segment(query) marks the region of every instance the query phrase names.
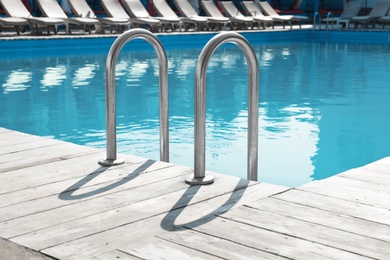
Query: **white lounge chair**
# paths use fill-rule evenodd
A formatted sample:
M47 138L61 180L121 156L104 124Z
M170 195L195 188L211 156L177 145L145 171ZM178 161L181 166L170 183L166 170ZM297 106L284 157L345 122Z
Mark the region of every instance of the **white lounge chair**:
M274 27L273 19L272 18L268 16L264 16L264 14L258 8L254 3L253 1L242 1L241 4L244 10L248 15L253 17L255 21L262 24L264 29L269 25L272 26L273 29Z
M230 19L222 14L216 6L214 2L211 0L201 0L201 5L203 9L210 18L211 16L214 20L215 21L219 21L215 24L219 27L216 29L220 30L221 29L220 26L222 24L224 25L224 29L226 29L226 25L230 23Z
M91 32L91 27L94 26L99 26L100 24L99 20L91 18L75 17L69 18L63 10L57 1L58 0L37 0L37 5L44 16L52 18L57 18L62 19L64 20L66 25L66 29L68 33L71 33L71 25L81 28L86 31Z
M179 26L179 30L181 30L182 24L185 23L192 22L190 23L195 23L197 22L190 21L187 19L183 18L179 18L175 12L171 9L166 1L167 0L153 0L152 3L153 7L156 11L159 16L158 18L160 21L169 22L171 23L171 28L173 32L177 26Z
M97 17L96 15L85 0L68 0L68 1L73 13L76 17L89 18L98 19L103 27L105 26L109 27L111 32L113 28L117 30L118 32L122 32L124 28L124 27L128 27L130 25L130 21L128 19L122 18L105 17L103 18ZM101 32L104 33L104 29L100 29Z
M386 16L384 16L380 17L377 21L378 22L381 24L382 24L382 28L384 29L387 23L388 25L390 22L390 11L389 11Z
M222 8L227 16L228 16L234 29L240 28L247 29L253 28L253 23L254 21L253 17L245 17L236 7L233 2L229 1L221 1L220 3Z
M40 29L45 28L50 34L50 28L53 28L54 33L57 34L57 26L64 24L64 20L55 18L43 17L33 17L32 15L24 5L21 0L0 0L2 6L8 16L16 18L23 18L27 20L31 26L33 34L38 33Z
M196 24L197 28L195 28L199 31L200 30L206 29L208 28L207 24L209 19L205 17L199 16L197 12L188 0L174 0L174 3L181 15L191 20Z
M335 17L331 16L326 18L322 18L320 22L326 22L327 24L326 28L328 28L328 23L331 23L333 28L333 26L336 21L337 27L341 24L346 24L346 28L348 28L349 24L349 20L353 17L358 15L359 12L363 5L364 0L352 0L347 3L347 4L343 11L339 17Z
M20 35L21 27L29 24L27 20L23 18L9 17L0 17L0 30L2 26L3 27L14 27L17 34L18 35Z
M272 7L269 3L264 1L260 1L259 3L260 7L264 14L270 17L275 21L278 21L283 23L283 28L285 28L285 22L287 22L290 26L292 30L292 22L294 21L298 23L301 29L301 21L304 20L308 20L308 17L303 16L289 15L279 15Z
M364 16L355 16L350 19L350 23L354 23L354 27L357 28L359 24L360 25L363 24L367 25L372 24L373 28L374 27L377 20L387 14L390 8L390 2L386 1L377 1L372 9L368 15Z
M143 5L140 0L122 0L122 2L126 10L130 15L131 19L133 25L139 25L137 26L145 25L149 26L150 30L154 32L158 31L160 26L163 22L156 18L151 16L148 12Z

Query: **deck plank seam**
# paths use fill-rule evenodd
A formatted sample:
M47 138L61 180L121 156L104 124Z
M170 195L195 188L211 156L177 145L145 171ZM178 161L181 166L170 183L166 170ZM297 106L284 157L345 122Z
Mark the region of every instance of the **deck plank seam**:
M327 224L321 224L323 223L309 221L301 218L297 218L292 214L282 214L275 212L274 211L261 208L257 208L253 206L244 204L243 207L246 207L255 210L262 211L277 215L284 217L287 217L292 219L310 224L321 226L327 228L349 233L355 235L372 239L383 242L390 243L390 241L389 240L381 239L364 234L353 232L350 230L338 228L334 226L331 226ZM390 227L390 225L369 220L356 217L336 212L331 211L306 205L304 205L304 206L315 209L320 210L326 211L338 216L349 217L347 218L356 219L363 220L363 221L375 223ZM286 202L299 205L299 204L292 202L286 201ZM285 201L277 198L272 198L274 199L283 201ZM242 223L247 224L246 222L242 222ZM230 218L225 218L228 219L233 220Z
M255 228L264 230L275 233L281 235L291 237L299 240L303 240L311 243L320 245L342 251L350 253L355 255L360 256L366 257L372 259L376 259L376 258L365 255L343 248L338 247L328 244L317 241L313 241L312 239L308 239L304 237L300 237L299 235L295 235L283 232L282 232L272 229L258 226L247 222L234 219L221 215L220 218L235 222ZM315 223L304 221L311 224L317 224ZM343 230L343 231L347 232L344 230ZM299 220L302 221L304 220ZM389 241L384 241L387 242Z
M1 223L18 219L49 211L82 203L103 197L108 195L112 195L118 193L124 193L131 192L130 190L136 189L143 186L147 186L155 184L164 181L181 177L180 176L175 176L169 177L164 180L155 181L145 184L146 183L141 184L121 190L116 191L114 190L111 192L105 193L91 197L80 200L76 200L72 203L65 204L57 207L52 207L52 208L34 212L29 214L27 214L10 219L7 219L0 222ZM76 218L72 220L64 222L62 223L67 223L84 218L90 216L97 215L108 211L122 208L130 205L136 203L155 198L162 196L164 196L177 191L170 191L169 193L161 195L156 195L156 197L152 197L137 201L117 207L111 208L97 212L93 214L81 217L82 218ZM60 195L60 193L56 193L37 198L8 205L2 206L0 208L25 203L27 202L41 199ZM86 189L91 187L100 185L106 183L113 182L111 181L107 181L89 186L85 186L81 189ZM19 235L9 238L13 238L21 236L37 231L45 229L51 227L45 227L45 228L26 233L22 234L17 234ZM67 190L66 192L78 190L79 189L73 190Z
M139 218L123 224L114 226L107 229L98 231L82 236L78 236L73 239L66 241L47 247L38 249L42 251L52 248L77 240L82 239L112 230L116 229L133 224L138 222L142 222L150 218L166 215L173 211L179 211L185 208L196 205L220 196L232 193L232 192L248 188L245 186L234 190L235 191L228 191L213 197L209 198L202 199L196 202L191 203L187 205L187 204L174 208L153 214L148 215L144 217ZM91 216L98 215L102 213L110 211L119 209L130 205L135 203L139 203L143 201L157 198L166 196L171 193L178 192L174 191L166 194L151 198L131 203L130 204L121 206L122 207L111 208L102 212L89 215ZM20 234L15 236L8 239L13 239L24 235L33 233L39 230L35 230L24 234ZM254 185L258 185L261 183L253 182L248 182L248 185L252 186ZM221 175L220 178L229 178L229 176ZM63 223L62 224L70 223L76 220L71 220ZM51 227L46 227L40 230L47 229ZM83 216L83 217L79 219L85 218L87 216ZM183 224L182 227L187 224ZM182 190L187 188L183 188Z
M337 211L322 208L309 205L302 203L294 202L277 197L273 197L273 199L276 199L282 201L299 205L304 206L315 209L323 210L337 215L344 216L352 218L379 224L390 226L390 224L377 221L373 221L372 219L365 218L352 215ZM376 207L374 206L360 203L353 201L347 200L343 200L342 198L327 196L323 194L317 193L318 194L322 196L339 199L345 201L349 203L358 204L360 204L371 207ZM300 191L304 192L315 193L313 192L304 190L300 190ZM249 205L243 205L252 208L256 208ZM389 218L390 216L390 209L387 209L389 213ZM390 241L385 241L388 242Z
M247 247L252 249L255 250L271 254L276 256L285 258L290 260L294 260L294 258L291 258L284 255L280 255L276 253L271 251L267 251L266 249L262 249L249 245L230 239L224 238L224 237L213 234L199 230L194 229L190 227L185 227L185 228L195 232L197 232L204 235L209 236L234 243L244 247ZM158 235L157 234L158 238L166 240L166 239ZM216 216L219 217L221 216Z

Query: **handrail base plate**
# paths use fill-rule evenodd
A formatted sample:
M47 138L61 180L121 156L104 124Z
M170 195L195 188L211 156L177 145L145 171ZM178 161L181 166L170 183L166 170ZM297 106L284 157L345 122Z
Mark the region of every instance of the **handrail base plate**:
M114 160L110 159L103 159L99 160L98 164L104 166L114 166L124 164L125 161L123 159L119 158L118 158Z
M185 183L189 184L190 185L205 185L212 184L214 181L214 177L211 175L206 174L205 177L201 178L196 178L195 179L194 174L193 174L186 178Z

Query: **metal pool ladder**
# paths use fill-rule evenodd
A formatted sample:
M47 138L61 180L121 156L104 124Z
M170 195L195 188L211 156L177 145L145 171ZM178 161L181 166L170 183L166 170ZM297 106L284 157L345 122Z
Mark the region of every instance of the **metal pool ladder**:
M194 173L185 180L187 184L194 185L209 184L214 182L214 177L205 173L205 122L206 106L205 102L206 98L206 72L209 61L215 50L221 45L228 42L236 44L241 48L245 55L248 66L248 129L248 146L247 175L249 180L257 181L258 161L258 63L255 52L247 40L239 34L234 32L224 32L215 36L206 44L201 53L196 67L195 76L195 122L194 159L195 165Z
M169 134L168 101L168 65L166 53L160 41L151 32L144 29L132 29L122 34L115 40L108 53L106 64L106 102L107 152L107 158L99 161L99 164L105 166L112 166L125 163L123 159L117 157L116 126L116 98L115 75L115 70L117 58L122 48L130 41L138 38L143 39L150 43L153 47L158 56L159 66L160 109L160 161L169 162Z

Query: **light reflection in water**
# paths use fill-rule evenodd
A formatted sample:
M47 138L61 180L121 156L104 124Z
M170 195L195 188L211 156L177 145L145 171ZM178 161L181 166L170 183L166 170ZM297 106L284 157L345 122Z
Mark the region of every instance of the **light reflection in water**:
M389 155L390 141L387 137L390 127L385 120L390 107L387 76L390 71L390 46L323 44L301 42L294 44L267 44L255 46L260 65L259 126L259 180L289 186L297 186L314 179L321 179L348 169L362 165ZM7 64L0 69L0 84L3 90L0 96L0 109L3 113L0 122L0 126L96 147L105 148L105 55L77 55L79 56L34 58L29 60L6 60ZM207 76L207 114L206 159L207 169L246 178L247 120L247 70L245 58L236 46L228 45L217 50L210 61ZM119 151L155 159L159 159L158 124L158 62L156 54L141 50L121 54L116 68L118 112L118 131ZM195 66L201 47L185 49L173 49L168 52L169 69L170 127L171 162L193 166L193 123L194 106L193 87Z

